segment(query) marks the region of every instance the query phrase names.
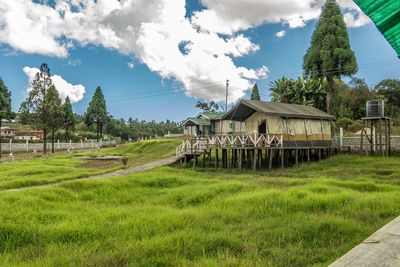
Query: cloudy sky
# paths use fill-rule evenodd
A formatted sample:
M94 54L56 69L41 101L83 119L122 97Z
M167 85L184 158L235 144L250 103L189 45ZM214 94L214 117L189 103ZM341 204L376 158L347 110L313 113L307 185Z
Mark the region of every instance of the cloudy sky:
M163 120L168 119L181 120L196 113L194 103L200 99L225 100L225 80L230 79L229 101L233 102L249 94L248 90L257 81L264 100L269 98L269 83L283 76L296 77L302 74L302 58L310 43L310 38L325 0L123 0L12 0L0 0L0 75L12 91L14 108L18 109L40 64L47 61L51 69L53 81L62 97L69 96L74 103L74 111L83 113L97 85L102 87L111 113L116 117ZM372 85L384 78L400 78L400 61L393 50L368 19L351 0L339 0L349 30L352 47L356 53L360 69L358 75Z

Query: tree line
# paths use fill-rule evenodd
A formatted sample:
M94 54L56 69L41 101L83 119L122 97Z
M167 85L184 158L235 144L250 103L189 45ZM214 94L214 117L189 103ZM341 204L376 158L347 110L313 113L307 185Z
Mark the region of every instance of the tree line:
M11 93L0 77L0 128L4 120L11 120L15 118L19 123L32 126L43 131L43 151L47 154L47 144L49 137L51 142L51 150L54 154L54 149L55 140L63 138L67 140L79 138L88 138L100 140L106 133L108 138L119 138L122 140L135 140L149 136L162 135L168 133L177 133L181 131L180 123L168 121L159 123L154 121L149 122L130 119L126 121L122 119L116 119L111 116L107 110L106 101L100 86L97 87L84 115L74 114L71 102L68 96L62 100L56 88L52 81L49 65L43 63L31 84L31 88L26 99L22 102L17 114L12 112L11 103ZM2 137L0 134L0 144Z

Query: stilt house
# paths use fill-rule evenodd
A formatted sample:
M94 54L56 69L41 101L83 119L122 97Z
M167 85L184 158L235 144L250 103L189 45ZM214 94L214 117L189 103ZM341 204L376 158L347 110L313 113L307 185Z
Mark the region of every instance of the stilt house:
M310 106L251 100L243 100L234 107L221 118L224 120L231 120L245 123L247 134L253 134L269 136L276 136L283 140L283 147L312 147L316 146L320 147L331 146L333 138L334 125L335 117L314 107Z

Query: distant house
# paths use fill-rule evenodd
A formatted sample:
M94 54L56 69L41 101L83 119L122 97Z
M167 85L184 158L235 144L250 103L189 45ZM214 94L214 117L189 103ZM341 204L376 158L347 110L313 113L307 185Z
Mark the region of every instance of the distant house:
M238 122L227 120L222 119L224 112L205 112L199 114L195 117L186 119L183 123L184 129L184 135L204 136L215 135L240 134L246 132L245 125L243 122Z
M233 120L245 123L247 134L270 135L278 136L283 139L284 146L302 147L300 146L327 146L332 143L333 135L332 129L333 129L335 117L328 114L314 107L310 106L251 100L242 100L234 107L230 111L223 115L222 120Z
M7 126L3 126L5 127L1 127L1 137L5 138L10 139L14 138L16 131L14 128Z
M17 132L16 131L15 135L14 139L19 140L39 140L43 139L43 131L31 130L33 131Z

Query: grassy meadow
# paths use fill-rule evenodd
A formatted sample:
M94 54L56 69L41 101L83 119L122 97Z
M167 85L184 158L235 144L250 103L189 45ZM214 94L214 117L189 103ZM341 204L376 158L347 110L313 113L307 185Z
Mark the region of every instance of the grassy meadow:
M338 156L322 162L290 169L259 173L187 168L163 167L150 171L109 179L72 182L56 187L10 192L4 191L0 196L0 266L230 266L326 266L395 217L400 213L400 171L398 167L399 157L390 159L352 156ZM126 147L127 154L133 151Z
M127 167L139 165L145 163L161 158L171 156L175 154L175 148L179 141L174 139L162 139L158 140L151 140L133 143L110 148L105 148L95 152L83 152L76 154L68 154L43 157L32 160L28 160L17 162L7 162L1 163L0 174L0 189L10 189L56 182L73 179L82 178L105 173L120 169L125 168L120 160L112 161L90 161L79 159L80 156L93 155L123 155L129 157L129 159Z

